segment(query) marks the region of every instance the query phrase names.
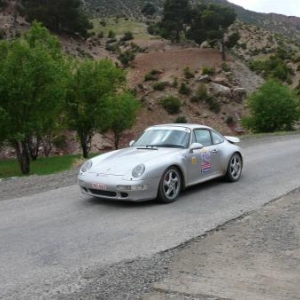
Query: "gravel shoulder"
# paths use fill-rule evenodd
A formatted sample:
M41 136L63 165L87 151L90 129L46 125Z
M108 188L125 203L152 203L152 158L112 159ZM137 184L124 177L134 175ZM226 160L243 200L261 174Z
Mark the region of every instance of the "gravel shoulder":
M34 194L47 191L64 187L76 184L77 180L78 168L75 168L64 172L48 175L38 176L40 175L33 175L21 177L14 177L7 179L0 179L0 201L5 200L34 195Z
M300 188L268 204L258 211L253 212L226 224L200 237L177 249L169 266L169 274L161 281L154 284L154 291L143 298L147 300L158 299L232 299L255 300L272 300L299 299L300 291Z

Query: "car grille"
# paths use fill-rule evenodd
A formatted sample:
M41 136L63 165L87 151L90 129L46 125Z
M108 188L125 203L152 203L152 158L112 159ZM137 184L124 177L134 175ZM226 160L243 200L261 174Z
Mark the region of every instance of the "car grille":
M101 196L114 197L118 196L117 195L117 193L112 191L99 190L95 189L90 189L90 192L93 194Z

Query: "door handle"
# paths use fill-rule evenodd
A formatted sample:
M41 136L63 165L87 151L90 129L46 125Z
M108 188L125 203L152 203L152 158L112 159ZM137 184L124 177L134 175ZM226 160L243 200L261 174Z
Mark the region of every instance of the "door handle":
M220 151L216 149L215 149L211 151L213 152L211 153L218 153Z

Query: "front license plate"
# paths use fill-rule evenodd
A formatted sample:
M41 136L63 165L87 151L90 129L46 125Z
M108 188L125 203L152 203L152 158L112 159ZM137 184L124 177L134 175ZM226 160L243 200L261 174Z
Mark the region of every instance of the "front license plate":
M99 183L92 183L92 187L93 189L102 190L106 190L107 188L105 184Z

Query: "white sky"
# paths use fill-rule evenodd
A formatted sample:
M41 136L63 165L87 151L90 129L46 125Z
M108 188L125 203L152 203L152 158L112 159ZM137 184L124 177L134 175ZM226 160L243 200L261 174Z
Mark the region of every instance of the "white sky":
M272 12L289 16L295 16L300 17L300 0L227 0L230 2L241 6L246 9L258 12L268 13Z

